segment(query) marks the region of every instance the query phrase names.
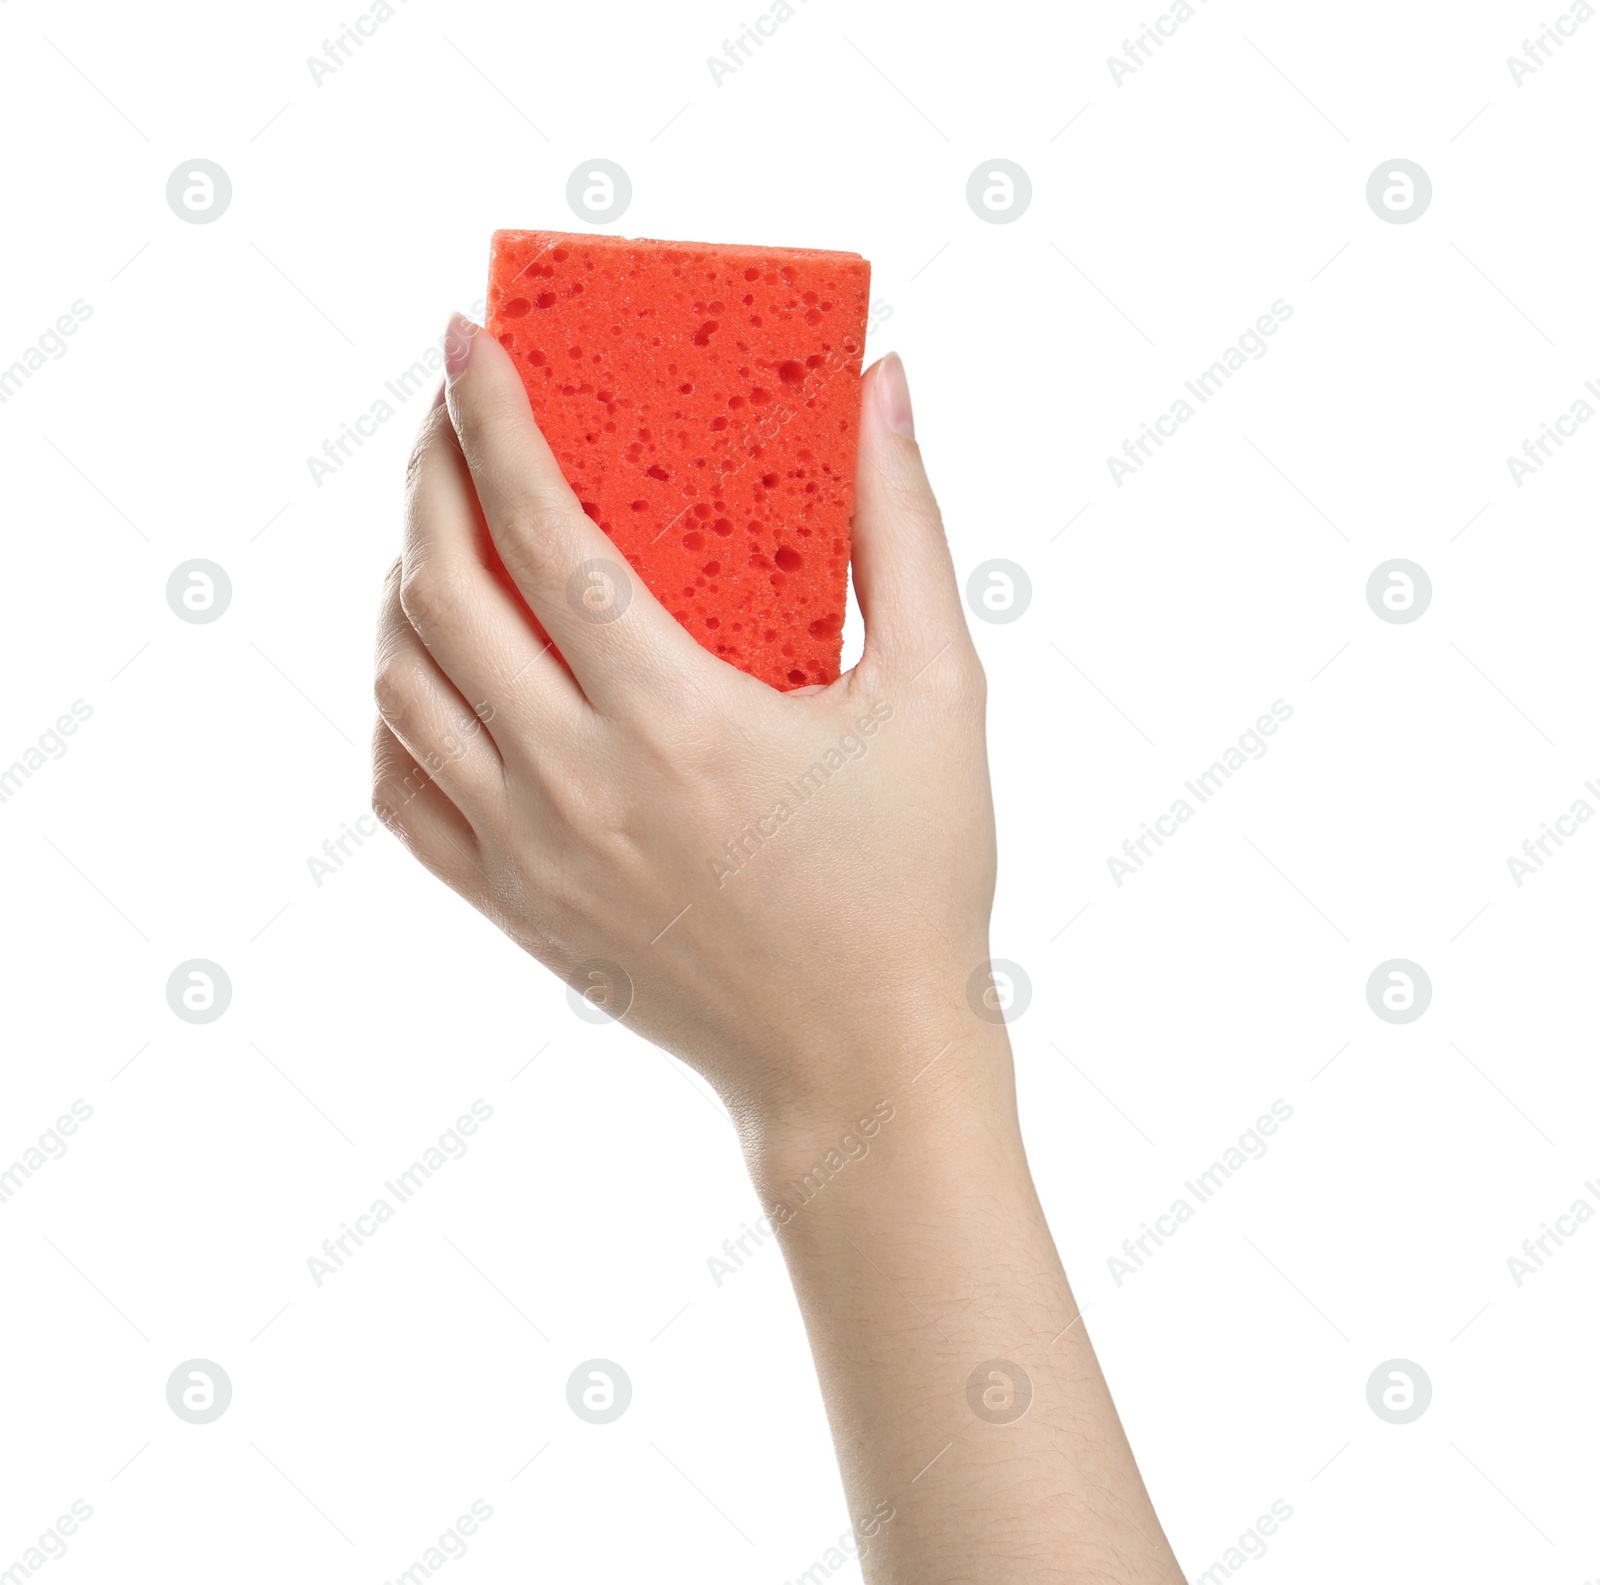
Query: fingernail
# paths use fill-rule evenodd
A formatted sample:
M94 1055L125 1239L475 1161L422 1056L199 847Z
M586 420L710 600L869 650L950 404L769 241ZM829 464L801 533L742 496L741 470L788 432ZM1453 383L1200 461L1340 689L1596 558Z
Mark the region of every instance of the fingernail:
M459 313L453 313L448 325L444 345L445 370L447 383L453 384L465 370L470 360L474 338L478 334L479 327Z
M891 353L882 360L877 381L877 396L883 421L891 431L908 439L914 439L914 428L910 395L903 364L897 353Z

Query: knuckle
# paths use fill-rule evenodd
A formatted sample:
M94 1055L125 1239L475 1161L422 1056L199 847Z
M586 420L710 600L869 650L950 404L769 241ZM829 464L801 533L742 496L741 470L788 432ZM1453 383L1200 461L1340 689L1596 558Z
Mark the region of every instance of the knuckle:
M608 837L618 834L632 812L628 800L613 789L596 780L586 781L575 778L561 778L548 789L551 811L567 832L576 836L584 846L593 849L604 845Z
M514 581L523 586L549 587L566 577L565 563L571 531L566 514L550 504L534 500L521 503L510 515L502 542L497 540L501 558Z
M464 590L465 580L460 569L443 565L437 558L425 557L406 569L401 578L399 592L402 612L421 635L448 625L458 609Z
M389 785L387 779L380 772L374 775L374 781L370 797L370 803L373 814L385 828L398 835L402 830L398 813L389 800Z
M928 697L939 711L952 717L967 717L974 714L981 718L986 708L987 681L982 662L970 640L957 632L951 639L935 665L927 668L925 682L928 686ZM917 657L924 653L920 650L907 656L914 665L923 664Z
M372 770L370 801L373 814L393 835L406 839L406 830L402 817L402 811L408 799L400 778L401 767L392 753L381 750L375 754Z
M373 689L374 701L381 717L390 724L403 721L408 708L409 686L414 670L412 664L397 654L391 653L381 658L375 670Z

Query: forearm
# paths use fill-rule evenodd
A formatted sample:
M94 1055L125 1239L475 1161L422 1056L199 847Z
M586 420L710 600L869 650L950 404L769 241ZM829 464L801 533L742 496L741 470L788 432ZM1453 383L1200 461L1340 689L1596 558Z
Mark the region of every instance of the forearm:
M807 1325L869 1581L948 1585L961 1581L1114 1581L1121 1585L1162 1585L1182 1581L1131 1455L1034 1191L1016 1122L1009 1047L1003 1027L985 1027L955 1043L918 1076L915 1056L897 1064L905 1075L840 1106L838 1119L781 1133L769 1129L752 1154L752 1174L779 1235ZM865 1155L840 1157L840 1141L847 1132L864 1141ZM879 1127L863 1139L862 1120L876 1117ZM846 1165L829 1172L827 1151Z
M877 365L864 390L849 556L867 630L860 662L839 680L779 693L711 654L617 557L535 427L521 373L501 341L457 320L446 348L447 402L425 422L408 478L406 551L389 576L380 626L373 804L425 864L583 994L603 970L611 1016L696 1065L734 1113L766 1212L778 1226L811 1337L872 1585L1062 1581L1170 1585L1178 1578L1107 1393L1032 1187L1017 1128L1010 1055L984 939L995 886L995 843L984 739L985 686L945 537L915 441L903 368L892 356ZM598 614L573 589L597 566L627 598ZM774 493L771 512L805 540L809 506Z

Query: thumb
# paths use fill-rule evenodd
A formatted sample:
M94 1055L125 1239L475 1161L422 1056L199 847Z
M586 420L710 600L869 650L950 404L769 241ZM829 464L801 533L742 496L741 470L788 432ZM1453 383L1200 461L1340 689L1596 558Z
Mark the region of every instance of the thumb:
M866 627L864 656L907 679L916 674L946 646L971 647L941 516L914 438L909 390L901 358L891 352L865 373L852 535L852 572Z

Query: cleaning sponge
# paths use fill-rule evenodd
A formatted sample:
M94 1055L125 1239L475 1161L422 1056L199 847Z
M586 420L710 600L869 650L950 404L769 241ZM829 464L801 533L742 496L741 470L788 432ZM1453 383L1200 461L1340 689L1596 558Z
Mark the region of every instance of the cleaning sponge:
M858 254L671 242L537 231L499 231L493 237L486 328L506 347L522 376L538 425L580 502L661 601L706 649L779 689L830 682L839 676L870 267Z

